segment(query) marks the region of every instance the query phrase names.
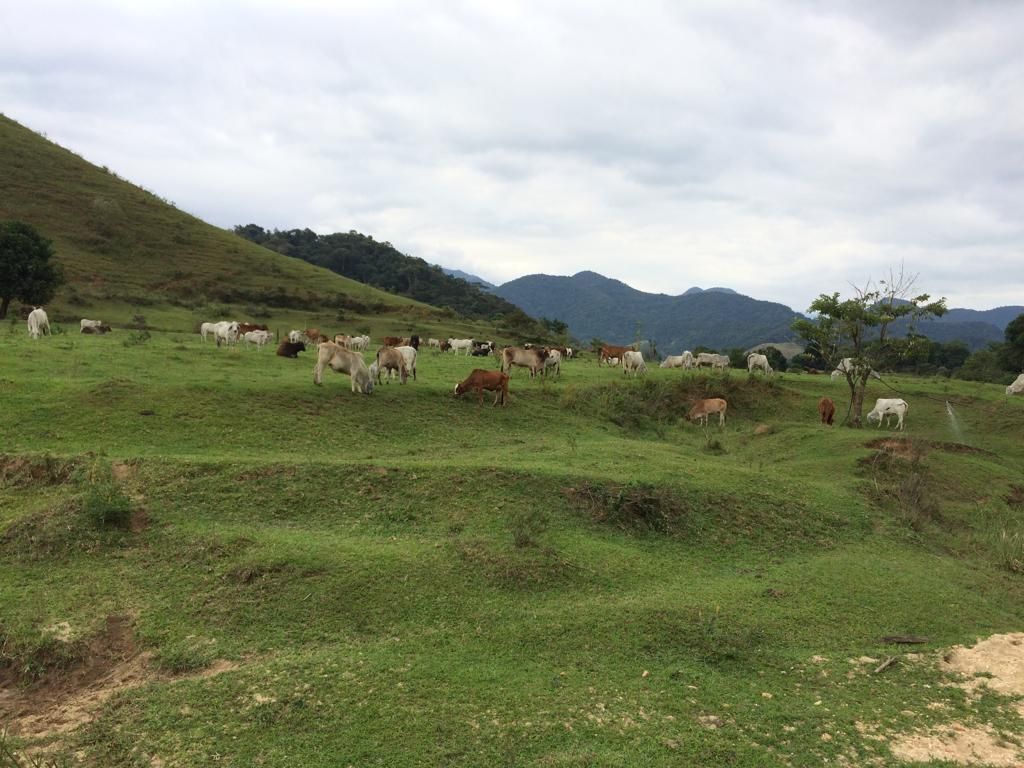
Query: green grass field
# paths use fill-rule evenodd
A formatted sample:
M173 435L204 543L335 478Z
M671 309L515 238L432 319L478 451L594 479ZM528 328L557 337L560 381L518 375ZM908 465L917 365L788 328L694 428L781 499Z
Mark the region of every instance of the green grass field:
M1022 720L1009 697L945 686L940 657L949 646L1024 628L1024 400L1008 400L997 386L901 376L887 380L910 404L907 433L819 426L815 401L827 393L845 410L844 386L825 377L781 376L771 381L657 370L634 382L587 359L565 363L560 381L533 381L517 369L507 409L454 398L451 389L470 369L494 363L421 351L417 383L381 385L371 397L352 394L348 378L328 372L322 389L312 385L313 356L287 361L266 350L218 349L186 333L61 335L31 343L20 325L0 334L0 716L16 753L89 766L770 766L891 765L897 735L987 724L1008 749L1021 748ZM731 404L727 428L704 430L682 421L688 402L700 394L725 396ZM886 635L920 635L928 641L908 648L885 643ZM893 393L873 382L870 398Z

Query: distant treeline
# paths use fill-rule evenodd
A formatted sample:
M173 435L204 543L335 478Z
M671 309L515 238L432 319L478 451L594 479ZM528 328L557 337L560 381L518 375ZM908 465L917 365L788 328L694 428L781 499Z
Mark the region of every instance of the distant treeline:
M358 281L389 292L442 308L447 308L467 318L493 320L514 328L531 325L535 322L515 305L464 280L445 274L440 267L428 264L423 259L402 254L388 242L377 241L371 236L355 232L320 235L308 229L276 230L268 231L255 224L234 227L235 234L282 254L298 258Z

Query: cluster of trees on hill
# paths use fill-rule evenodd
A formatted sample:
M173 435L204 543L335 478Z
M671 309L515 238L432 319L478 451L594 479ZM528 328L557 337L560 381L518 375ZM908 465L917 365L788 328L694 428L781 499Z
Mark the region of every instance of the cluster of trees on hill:
M347 277L389 292L453 311L462 316L475 319L501 320L507 326L529 328L535 322L518 307L460 278L449 276L439 267L400 252L388 242L381 242L355 231L320 235L309 229L275 230L269 231L255 224L234 227L235 234L285 255L301 259Z
M0 319L5 319L11 301L16 299L29 304L40 305L50 301L63 281L63 272L59 264L51 259L54 254L51 241L45 238L32 226L22 221L8 220L0 223Z

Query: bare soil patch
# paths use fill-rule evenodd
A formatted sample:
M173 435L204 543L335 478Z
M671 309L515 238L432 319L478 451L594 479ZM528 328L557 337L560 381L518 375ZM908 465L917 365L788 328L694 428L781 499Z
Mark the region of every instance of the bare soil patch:
M1018 768L1023 765L1018 748L1004 740L989 725L970 728L958 723L953 723L946 727L922 734L910 734L891 741L890 747L893 755L902 761L913 762L947 761L965 765L1001 766L1009 768Z
M1024 697L1024 632L993 635L970 648L956 646L944 656L942 667L946 671L969 677L961 685L967 690L973 690L980 686L985 686L994 691L1004 695Z
M69 482L73 479L73 475L79 464L73 460L60 459L48 456L23 456L0 454L0 487L25 487L35 485L58 485Z
M58 736L91 721L109 698L117 693L157 680L177 679L185 676L172 676L156 670L151 652L138 650L130 616L109 616L102 631L86 642L81 642L75 661L68 666L51 670L39 680L27 686L22 685L12 668L0 671L0 722L4 723L11 735L26 739L33 739ZM186 677L208 677L235 669L238 663L220 660L208 667ZM68 635L62 626L57 638Z

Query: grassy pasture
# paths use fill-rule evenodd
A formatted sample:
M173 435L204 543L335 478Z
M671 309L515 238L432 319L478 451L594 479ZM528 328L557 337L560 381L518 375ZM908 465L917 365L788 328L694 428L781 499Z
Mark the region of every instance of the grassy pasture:
M783 376L771 381L657 370L634 382L587 359L565 363L560 381L534 381L516 371L507 409L452 398L452 385L474 367L492 367L492 361L421 352L417 383L382 385L370 398L351 393L348 378L328 372L322 389L312 385L312 355L293 361L246 349L218 349L187 333L155 333L147 341L120 330L103 338L67 334L31 343L18 328L0 338L0 719L8 718L19 749L42 746L81 765L382 766L607 766L892 764L890 738L913 730L988 723L1012 745L1022 724L1004 697L945 687L935 651L997 632L1020 631L1024 620L1024 575L1014 569L1014 535L1024 535L1024 401L1007 400L997 386L900 376L890 381L910 403L907 442L867 445L894 433L817 425L816 398L828 393L845 409L843 386L824 377ZM45 702L73 700L128 663L138 673L69 727ZM681 420L689 399L721 394L730 401L729 425L704 431ZM918 660L880 639L891 633L927 636ZM97 524L95 510L115 510L123 501L132 514L121 525ZM52 721L29 728L24 713L46 713ZM944 400L956 402L957 433L946 414ZM891 655L900 661L877 675L876 664ZM893 394L875 382L870 397Z

